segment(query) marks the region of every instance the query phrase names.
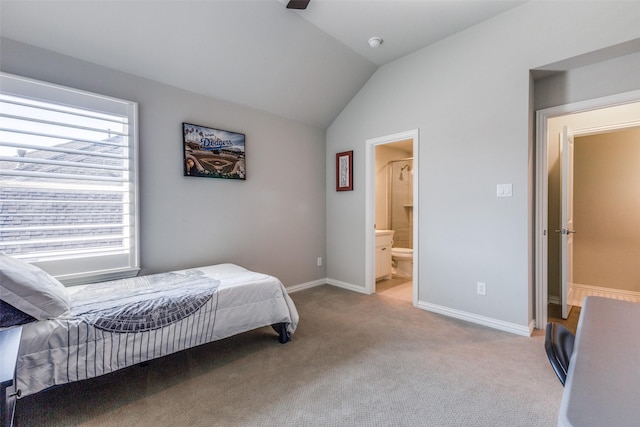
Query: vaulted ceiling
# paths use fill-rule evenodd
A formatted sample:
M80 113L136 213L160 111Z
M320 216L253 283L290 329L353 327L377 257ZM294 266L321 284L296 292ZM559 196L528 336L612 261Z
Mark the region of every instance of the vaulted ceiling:
M524 1L504 0L493 1L477 0L312 0L305 11L286 9L287 0L192 1L188 0L164 1L143 0L133 1L62 1L0 0L0 36L209 96L257 109L323 129L329 125L379 67L519 5ZM382 37L383 42L376 50L370 47L367 40L374 36Z

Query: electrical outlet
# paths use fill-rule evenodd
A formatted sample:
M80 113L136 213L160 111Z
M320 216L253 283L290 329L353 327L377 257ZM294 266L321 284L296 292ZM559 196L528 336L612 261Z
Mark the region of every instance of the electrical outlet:
M482 282L477 282L477 294L482 295L486 295L486 283Z
M323 259L321 258L323 257L318 257L317 260L317 265L318 267L322 266Z

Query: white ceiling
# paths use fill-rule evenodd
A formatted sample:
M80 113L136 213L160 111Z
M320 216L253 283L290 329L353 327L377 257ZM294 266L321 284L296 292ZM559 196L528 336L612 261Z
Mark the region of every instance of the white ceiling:
M4 37L220 99L265 111L323 129L328 126L379 67L466 28L524 3L519 0L439 0L312 0L305 11L286 9L287 0L192 1L188 0L89 1L83 0L10 1L0 0L0 35ZM383 37L384 43L377 49L370 48L367 42L371 36Z

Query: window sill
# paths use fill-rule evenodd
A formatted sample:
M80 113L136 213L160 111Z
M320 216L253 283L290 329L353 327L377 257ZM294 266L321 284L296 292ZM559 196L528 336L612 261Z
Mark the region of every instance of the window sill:
M107 270L82 273L66 275L55 276L64 286L72 286L121 279L133 277L137 276L140 272L140 268L132 268L127 268Z

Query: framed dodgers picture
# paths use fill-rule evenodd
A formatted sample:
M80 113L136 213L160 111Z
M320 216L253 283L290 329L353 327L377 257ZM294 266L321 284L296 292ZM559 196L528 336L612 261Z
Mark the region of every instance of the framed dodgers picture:
M246 180L245 150L245 134L187 123L183 123L183 146L184 156L183 160L184 176L214 178L235 179Z

